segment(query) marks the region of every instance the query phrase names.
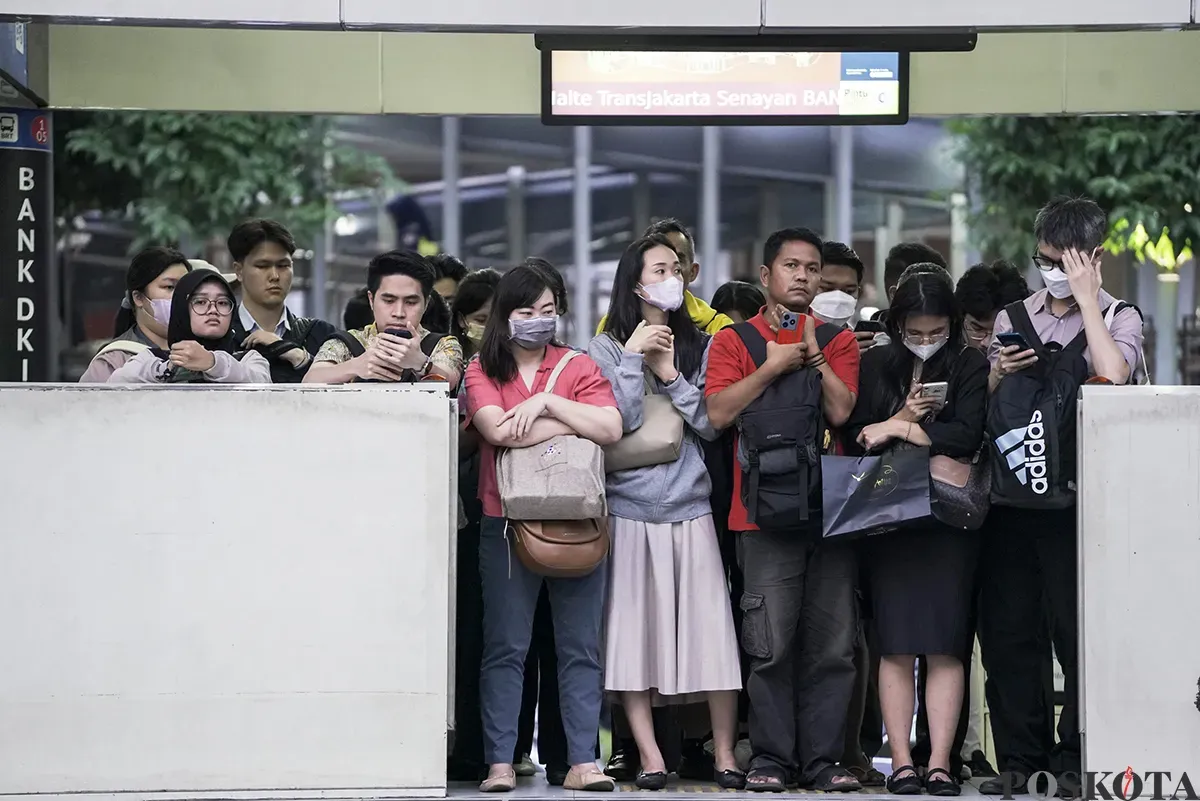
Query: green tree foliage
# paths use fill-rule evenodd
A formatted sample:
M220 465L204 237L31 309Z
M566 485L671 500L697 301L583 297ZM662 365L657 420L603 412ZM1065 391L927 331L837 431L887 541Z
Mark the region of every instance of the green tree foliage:
M311 242L333 211L329 195L340 190L374 186L394 180L384 160L333 143L330 118L294 115L177 113L124 111L72 112L55 114L55 213L63 219L94 210L123 218L135 224L139 237L134 244L200 242L214 234L223 234L241 219L258 216L275 218L289 226L302 241Z
M1170 270L1200 244L1200 117L1185 115L1155 116L1027 117L997 117L962 119L950 124L959 137L959 155L965 165L972 193L982 202L972 226L982 250L989 255L1027 261L1034 248L1032 224L1038 208L1056 194L1082 194L1093 198L1108 210L1112 228L1106 247L1114 253L1127 251Z

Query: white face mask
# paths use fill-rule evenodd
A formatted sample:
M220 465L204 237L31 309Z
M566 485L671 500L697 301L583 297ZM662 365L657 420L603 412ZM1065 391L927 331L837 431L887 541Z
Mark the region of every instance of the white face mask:
M847 293L839 290L833 290L817 294L813 299L810 305L810 309L814 315L824 322L838 326L844 326L853 316L857 308L857 300Z
M927 344L915 345L905 342L905 347L923 362L927 362L931 358L944 347L947 341L946 339L942 339L936 342Z
M1040 271L1041 276L1047 289L1052 296L1057 299L1063 300L1071 297L1073 292L1070 286L1068 277L1061 268L1055 268L1048 271Z
M671 312L680 308L684 298L684 283L677 277L671 276L661 282L641 286L645 301L664 311Z

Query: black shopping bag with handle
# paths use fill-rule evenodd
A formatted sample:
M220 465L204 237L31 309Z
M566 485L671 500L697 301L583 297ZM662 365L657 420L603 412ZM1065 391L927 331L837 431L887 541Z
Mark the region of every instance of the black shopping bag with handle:
M860 457L822 456L823 538L872 535L900 528L931 517L929 452L927 448L911 448Z

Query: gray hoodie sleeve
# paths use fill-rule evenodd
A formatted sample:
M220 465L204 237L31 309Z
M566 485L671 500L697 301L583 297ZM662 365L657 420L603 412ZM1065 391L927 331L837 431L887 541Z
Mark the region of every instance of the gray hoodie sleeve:
M599 367L603 375L610 382L622 419L623 433L629 433L637 430L643 423L643 404L644 386L643 357L639 354L628 353L608 334L601 334L592 339L587 348L588 355Z
M709 350L712 341L710 337L704 351L700 368L690 381L681 374L670 384L665 386L664 390L689 427L701 438L707 441L713 441L720 435L709 423L704 396L704 385L708 362Z

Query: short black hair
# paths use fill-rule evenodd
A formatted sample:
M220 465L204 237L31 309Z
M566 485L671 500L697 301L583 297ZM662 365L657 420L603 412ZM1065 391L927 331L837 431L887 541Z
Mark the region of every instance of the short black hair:
M290 255L298 249L294 238L288 229L278 222L270 219L251 219L243 222L234 227L227 240L227 248L234 262L242 263L257 247L266 242L272 242L280 246Z
M529 257L524 260L523 265L543 273L547 284L551 288L560 315L566 315L569 311L569 302L564 280L562 274L546 259L539 257Z
M712 298L712 306L715 311L728 315L732 312L738 313L742 317L747 320L757 315L766 302L761 290L756 286L747 282L739 281L729 281L717 289Z
M436 291L428 295L428 300L425 311L421 320L421 326L428 331L443 334L447 334L450 330L451 314L449 305Z
M813 231L807 228L797 227L790 227L773 232L767 239L763 249L763 265L770 268L778 257L784 245L789 242L799 241L811 244L821 255L823 248L823 240Z
M668 217L654 222L646 228L641 237L645 238L657 235L664 236L671 234L677 234L682 235L687 243L688 253L680 253L681 261L687 261L682 267L690 267L695 261L696 252L694 239L691 233L678 218Z
M896 245L890 249L885 260L884 276L886 288L894 287L898 284L903 273L912 265L928 263L938 265L944 269L948 269L948 264L944 256L937 250L923 243L917 242L905 242Z
M1034 221L1034 234L1038 241L1060 250L1075 249L1083 251L1091 251L1103 244L1108 234L1108 222L1106 213L1095 201L1085 197L1060 196L1052 200L1040 209Z
M832 265L848 267L855 271L858 282L862 283L865 271L864 264L855 251L844 243L833 241L825 241L822 248L822 260L824 265Z
M427 259L416 252L396 249L376 256L369 262L367 276L367 288L372 293L377 292L383 278L390 275L402 275L412 278L420 284L423 296L427 299L433 292L433 285L436 279L434 270Z
M462 281L469 272L463 262L454 256L446 253L439 253L427 259L437 275L438 280L448 277L458 283Z
M1025 299L1031 293L1020 270L1005 261L998 261L993 264L978 264L968 269L960 279L956 288L955 294L965 314L980 319L988 319L1010 303Z
M344 329L348 331L365 328L374 322L374 316L368 295L368 290L364 287L357 292L350 298L345 307L343 315Z

